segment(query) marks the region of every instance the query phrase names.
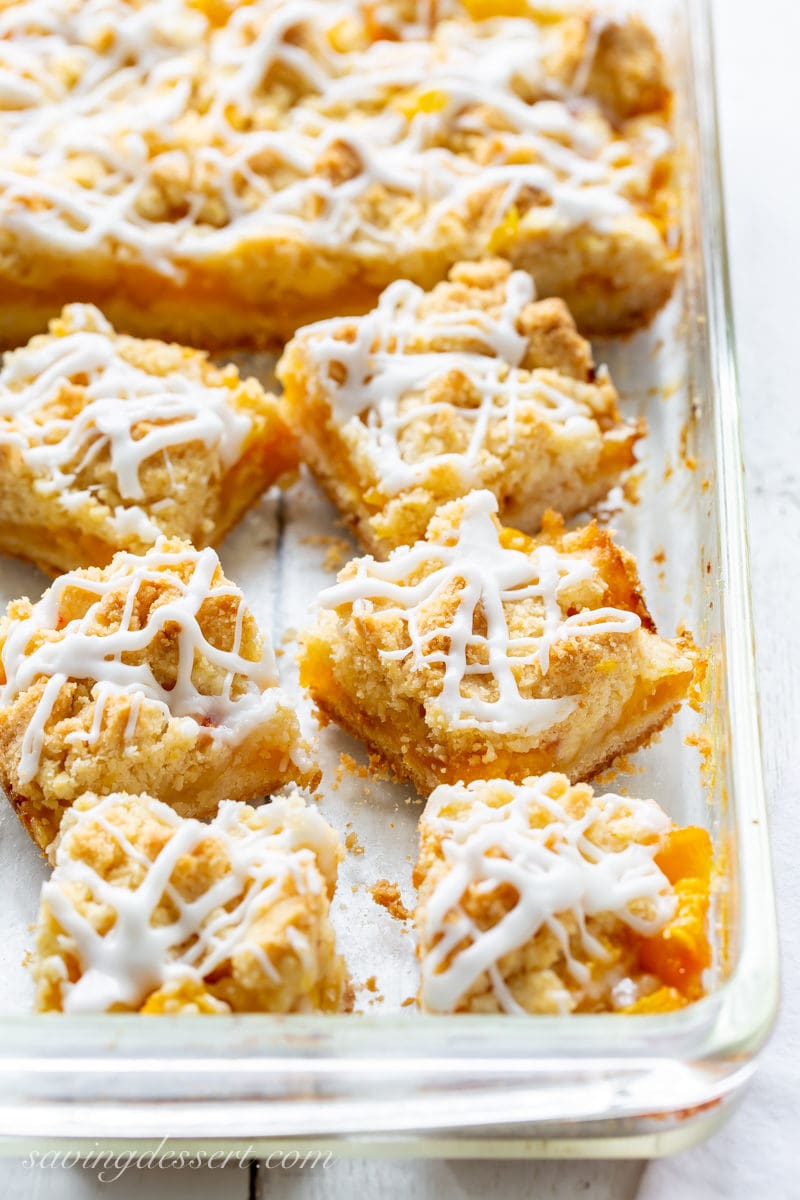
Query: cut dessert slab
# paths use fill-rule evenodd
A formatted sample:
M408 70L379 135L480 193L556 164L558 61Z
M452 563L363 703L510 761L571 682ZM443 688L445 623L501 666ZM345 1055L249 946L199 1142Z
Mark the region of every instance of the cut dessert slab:
M421 847L414 878L419 894L415 915L421 964L420 1003L431 1012L561 1013L610 1011L652 1013L678 1008L703 995L703 974L712 962L707 926L712 855L709 833L697 827L676 827L654 801L593 792L587 784L572 786L565 776L552 773L516 784L501 779L437 788L428 800L420 825Z
M144 791L172 805L181 815L212 817L221 799L248 800L266 795L288 781L315 782L319 775L302 743L297 718L278 682L273 652L238 588L224 576L215 551L163 538L143 557L119 552L108 567L76 571L59 577L36 605L24 598L11 603L0 623L0 783L32 838L44 849L55 839L64 811L84 792Z
M376 309L363 318L338 318L303 328L287 348L277 370L284 387L284 411L299 440L300 454L369 551L382 558L393 548L420 540L437 508L477 487L486 487L497 496L501 520L535 534L548 507L569 516L602 499L634 460L633 449L642 428L622 420L608 371L595 369L589 344L578 334L567 307L558 299L535 302L531 277L498 259L457 265L429 294L407 281L397 281L383 295Z
M393 552L385 563L368 557L352 561L340 572L337 584L322 593L316 623L301 636L300 675L321 713L367 743L426 796L436 785L497 776L516 780L557 769L576 781L591 776L620 754L641 746L671 718L686 694L693 676L692 648L659 637L643 600L633 559L595 524L570 532L556 516L547 516L542 534L535 539L499 524L495 496L483 490L442 507L431 522L425 540Z
M0 552L25 558L53 574L83 566L105 566L118 549L142 554L161 534L188 539L199 547L218 542L265 489L296 467L296 442L280 417L277 403L254 379L241 380L235 367L215 368L203 353L177 345L118 336L102 314L92 306L71 303L50 325L48 334L34 337L28 345L6 355L0 375Z
M497 253L534 276L542 295L562 295L586 331L620 333L646 324L670 296L679 268L669 83L655 36L638 19L593 11L455 0L387 0L378 6L357 0L260 0L243 5L179 0L106 0L100 5L57 0L13 0L1 9L0 54L5 106L0 111L0 342L16 345L38 330L61 304L77 300L98 304L121 330L211 347L262 346L286 339L301 325L330 315L367 311L393 279L410 279L429 288L456 262Z
M296 789L259 808L224 800L210 824L180 817L171 808L149 796L118 793L100 797L88 793L77 800L65 818L53 852L54 872L42 889L32 968L39 1011L181 1013L344 1011L352 1005L352 992L345 963L338 953L329 914L342 848L337 834Z

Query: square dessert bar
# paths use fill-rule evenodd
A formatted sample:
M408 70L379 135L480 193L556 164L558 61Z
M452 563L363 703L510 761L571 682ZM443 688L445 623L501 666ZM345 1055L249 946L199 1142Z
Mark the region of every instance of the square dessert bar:
M218 542L265 489L296 466L295 441L280 417L275 397L268 396L254 379L240 380L236 367L216 368L199 352L175 345L117 335L101 313L91 305L71 304L50 324L48 334L34 337L27 346L7 354L0 372L0 552L20 556L55 574L78 566L105 566L118 549L142 554L162 534L189 539L199 547Z
M338 318L304 328L288 346L277 371L285 388L284 411L299 440L300 454L370 552L382 558L394 547L421 540L435 509L477 487L487 488L497 496L501 520L527 532L537 532L547 507L569 516L600 500L634 461L633 447L643 429L622 420L615 390L606 369L594 370L590 346L578 333L563 300L535 301L532 278L497 259L457 265L429 294L407 281L394 282L383 294L375 311L361 318Z
M496 497L483 490L444 506L432 520L425 540L393 552L385 563L369 557L354 560L340 572L337 584L321 593L317 621L302 637L300 676L322 714L368 744L426 795L438 784L493 777L516 780L551 770L561 770L574 781L591 776L620 754L640 747L671 718L686 694L693 675L693 660L683 647L658 636L641 595L634 560L594 524L569 533L552 514L536 539L498 524Z
M659 45L637 18L502 0L341 0L259 0L244 5L206 0L47 0L9 0L0 14L0 60L4 99L0 120L0 341L16 345L38 330L63 302L94 302L125 332L217 348L283 342L301 325L332 315L368 311L389 282L407 278L428 289L456 262L498 253L535 277L541 296L562 295L585 331L618 333L647 323L671 294L679 264L669 89Z
M654 801L595 794L585 783L572 787L565 776L551 773L516 784L502 779L439 787L430 795L420 825L420 852L413 879L419 890L415 915L421 964L420 1003L427 1012L557 1013L611 1011L650 1013L679 1008L703 995L703 974L712 962L707 927L712 850L708 833L697 827L676 827Z
M171 808L149 796L117 793L103 797L87 794L78 799L65 818L53 852L54 872L42 889L32 968L39 1011L186 1013L343 1011L353 1001L346 965L338 953L328 912L343 851L336 833L296 789L259 808L224 800L210 824L180 817Z
M248 800L267 794L289 781L315 783L319 775L307 755L295 713L279 685L272 647L259 630L239 588L225 578L215 551L163 538L143 557L120 551L108 567L76 571L59 577L35 605L25 598L12 602L0 623L0 783L32 839L45 849L54 839L65 811L84 792L104 794L119 790L144 791L173 806L179 814L203 818L212 817L221 799Z

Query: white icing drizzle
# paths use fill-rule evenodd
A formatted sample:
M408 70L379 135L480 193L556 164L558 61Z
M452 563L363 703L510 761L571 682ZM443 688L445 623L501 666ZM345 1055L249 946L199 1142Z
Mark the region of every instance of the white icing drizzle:
M529 20L507 18L471 23L459 5L449 6L454 20L396 22L397 40L376 40L365 49L337 49L337 28L349 22L364 30L365 12L352 0L262 0L238 7L219 29L184 0L163 0L139 8L120 0L23 0L0 13L0 137L4 146L0 180L0 224L13 234L33 237L63 254L119 247L123 257L142 257L153 270L181 279L185 261L210 258L251 237L298 234L320 247L340 247L356 239L367 256L428 245L458 214L469 223L474 201L485 209L483 240L529 187L550 200L536 209L537 228L590 226L603 233L633 212L664 142L645 132L629 144L613 137L595 102L580 95L588 68L579 68L571 88L545 77L548 31ZM300 94L286 112L273 102L271 80L276 70L296 81ZM345 146L354 165L344 179L330 179L320 164L329 149ZM166 216L150 204L166 188L181 198ZM373 211L376 186L389 193L389 214ZM485 142L491 133L491 157L475 153L471 141ZM523 86L547 97L530 104L518 93ZM415 109L412 96L436 97Z
M382 490L391 495L424 480L433 469L446 465L456 472L465 487L481 486L477 465L491 427L505 419L509 442L515 439L515 423L520 406L575 433L595 429L592 408L555 384L552 371L544 378L537 372L520 374L516 369L527 351L527 340L516 327L520 313L534 298L534 284L526 272L514 271L506 281L506 300L497 316L479 308L419 314L425 291L408 281L396 281L385 290L375 310L359 319L333 319L303 328L299 334L337 421L357 438L362 428L366 433L364 448L374 465ZM412 462L404 454L403 433L418 421L426 421L442 413L453 413L473 427L464 452L430 453ZM470 404L460 406L447 399L426 400L425 391L453 374L458 372L469 384ZM467 350L436 350L436 338L465 340L470 344ZM343 366L347 372L341 383L330 371L334 363Z
M317 845L324 854L335 834L317 813L305 808L298 795L276 798L271 802L267 827L251 828L240 819L245 805L223 800L216 817L207 824L178 816L169 806L150 798L111 794L89 807L72 809L69 827L57 845L53 877L43 885L41 897L72 945L82 972L78 980L61 984L62 1009L69 1013L106 1011L114 1005L137 1008L156 989L188 979L199 983L239 951L253 955L270 981L279 982L278 970L253 938L253 925L290 888L301 894L319 894L326 888L317 862ZM102 878L81 855L80 841L88 826L97 826L113 839L129 861L145 870L136 887ZM172 880L180 859L212 839L220 849L229 869L212 886L191 901L182 898ZM143 807L174 831L153 861L124 834L114 809ZM106 933L99 933L90 919L96 905L111 910L116 918ZM173 920L155 925L154 912L165 897L176 908ZM307 939L300 930L292 929L292 945L299 957L309 956ZM88 916L79 910L69 890L77 888L91 899ZM298 823L297 807L303 810Z
M576 637L634 633L642 623L634 612L607 607L585 610L565 617L558 597L571 586L595 578L596 570L588 559L558 553L553 547L541 545L530 554L502 546L495 518L497 498L488 491L474 491L465 498L459 527L453 541L423 541L395 550L385 563L367 557L356 560L356 574L321 592L319 603L326 608L352 606L353 615L372 611L374 601L389 601L380 614L401 619L407 629L408 647L381 652L385 660L410 661L418 671L429 675L441 668L441 688L432 706L444 715L452 728L476 728L499 733L537 735L565 720L577 705L578 697L545 698L522 695L515 670L533 662L547 675L551 648L560 641ZM535 598L542 603L541 632L523 637L510 635L506 607ZM458 606L448 625L422 628L425 611L456 589ZM495 698L463 693L466 681L477 677L494 687ZM475 631L476 616L480 613L485 621L486 634Z
M160 530L139 502L145 498L139 475L143 463L157 455L194 442L217 450L223 467L233 466L253 425L249 415L232 407L228 387L211 387L177 372L155 375L127 361L115 346L112 328L98 310L89 305L68 305L62 314L71 332L45 337L6 355L0 375L0 444L17 447L25 464L38 476L37 487L41 493L54 496L67 512L93 496L92 486L75 485L80 473L107 450L118 493L126 503L115 508L112 520L121 534L131 529L151 541ZM82 408L72 415L60 415L51 408L67 385L80 382L83 390Z
M589 834L592 824L629 816L639 833L664 834L671 822L654 801L625 798L612 794L596 796L581 818L572 817L550 792L563 777L549 774L524 785L502 784L509 801L496 808L479 798L483 783L436 788L429 800L421 822L439 839L447 870L426 902L420 935L423 948L421 995L425 1009L450 1013L485 971L501 1008L505 1013L525 1013L504 983L498 965L504 957L528 943L545 927L556 937L564 954L567 969L580 988L589 986L591 970L573 954L563 917L570 915L577 925L577 938L583 954L600 963L608 959L606 948L589 930L586 919L603 914L611 914L641 936L652 936L675 914L676 898L668 880L654 861L660 839L644 844L631 840L620 850L602 849ZM519 896L515 905L495 924L484 930L463 908L463 897L470 886L486 896L503 886L511 886ZM443 817L441 809L459 800L470 808L456 818ZM530 810L543 808L550 818L545 826L531 829ZM647 915L632 910L636 902L646 902ZM566 1009L570 996L565 992L561 1001Z
M91 681L95 708L91 730L71 733L68 740L93 744L99 736L108 699L129 696L132 707L124 736L134 745L139 710L144 701L157 705L167 717L187 722L190 735L233 745L273 716L284 697L278 685L273 649L265 639L258 662L241 656L242 625L247 605L240 590L230 582L211 583L220 560L211 548L199 551L186 544L173 544L161 538L145 556L118 553L103 578L92 578L82 571L69 572L55 581L25 619L8 620L0 656L6 681L0 688L0 706L11 704L40 678L48 680L24 734L18 776L20 786L34 778L40 764L45 731L59 693L68 680ZM161 685L147 662L127 662L124 656L144 652L167 626L178 627L176 684L170 688ZM236 624L231 648L226 651L208 641L200 624L202 605L227 598L236 602ZM178 594L168 601L150 607L146 623L138 629L131 625L137 593L145 584L173 588ZM98 630L97 620L104 596L123 589L126 601L116 629L104 633ZM84 615L61 625L60 613L62 597L72 589L97 598L87 605ZM218 694L205 694L193 681L193 671L199 660L225 674ZM191 572L185 581L179 572L188 564Z

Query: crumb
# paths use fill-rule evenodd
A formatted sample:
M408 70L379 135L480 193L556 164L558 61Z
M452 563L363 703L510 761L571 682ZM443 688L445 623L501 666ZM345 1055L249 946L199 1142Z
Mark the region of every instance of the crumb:
M397 883L380 878L370 889L374 902L385 908L394 919L405 921L411 919L411 914L403 903Z
M355 778L366 779L369 775L369 769L365 764L360 764L350 755L343 752L340 756L340 768L343 777L345 773Z
M683 386L683 382L678 380L659 389L662 399L667 400L680 391Z
M352 556L352 549L349 544L343 541L337 540L335 544L331 544L327 549L323 559L323 565L324 569L333 573L338 572Z
M365 989L373 993L377 993L377 980L375 975L371 975L365 982L364 985Z
M659 564L663 564L666 559L666 554L663 548L659 548L652 556L652 561Z
M340 755L339 763L334 773L334 781L332 787L333 790L337 790L343 781L345 775L355 778L360 778L365 779L368 775L368 770L365 766L358 764L352 756L343 752ZM348 823L348 829L351 823Z
M710 791L714 785L716 769L716 762L714 754L714 742L711 735L703 727L696 732L687 734L683 741L685 745L696 748L700 757L700 774L706 788Z
M350 543L344 539L329 535L309 535L300 539L302 545L317 546L325 548L325 553L323 559L323 569L332 572L337 572L353 555L353 549Z
M412 995L405 998L401 1003L401 1007L407 1007L416 1003L416 997Z
M331 719L317 707L315 705L312 711L319 728L322 729L331 724Z
M637 764L628 755L622 755L616 759L606 770L595 776L593 782L600 785L605 786L614 781L618 775L623 774L627 775L640 774L644 773L645 767Z
M355 831L351 831L345 838L345 846L349 853L356 855L364 855L364 846L360 843Z
M712 752L712 744L711 739L707 734L699 732L688 733L684 738L684 744L688 746L696 747L702 756L709 756Z
M370 752L368 757L369 771L371 778L376 781L389 782L399 782L398 778L389 765L380 755Z
M645 477L645 472L643 468L642 470L630 472L622 482L621 488L624 499L631 505L635 505L639 503L641 499L641 490Z
M687 469L692 471L696 469L696 460L694 456L690 454L688 449L689 445L690 427L690 423L687 422L682 425L680 433L679 448L680 458Z

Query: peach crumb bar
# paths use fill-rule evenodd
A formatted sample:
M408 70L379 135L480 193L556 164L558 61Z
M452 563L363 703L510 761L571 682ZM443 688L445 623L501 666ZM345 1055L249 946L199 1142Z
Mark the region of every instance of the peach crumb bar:
M249 800L269 793L287 782L315 783L319 776L301 738L297 717L278 683L274 654L238 587L226 578L214 550L162 538L143 556L119 552L108 567L74 571L58 578L35 605L25 598L12 602L0 622L0 783L29 834L43 850L54 840L65 811L84 792L144 791L173 806L180 814L203 818L213 815L220 799Z
M414 874L419 896L415 914L421 970L420 1003L425 1011L534 1014L607 1011L653 1014L681 1007L704 994L704 973L711 963L708 916L712 851L709 835L701 828L676 826L654 801L593 792L587 784L571 785L565 776L552 773L517 784L501 779L438 787L429 798L420 825L420 851Z
M645 605L633 559L595 524L569 532L555 515L547 516L542 534L534 539L498 523L496 497L480 490L440 508L422 542L395 550L384 563L369 557L353 560L340 572L337 584L321 593L316 622L301 635L300 673L322 717L336 722L385 758L399 776L411 780L423 795L439 784L491 777L519 779L551 770L562 771L574 781L590 777L620 754L641 747L670 719L687 693L693 674L693 658L684 646L659 637Z
M71 1012L136 1011L150 1014L341 1011L351 1008L352 996L346 965L338 952L329 913L342 851L338 836L297 789L259 808L225 800L209 824L178 816L171 808L147 795L115 793L102 797L90 794L79 797L66 816L53 851L54 871L42 890L32 963L38 1010Z
M118 335L98 309L84 304L69 304L47 332L5 356L0 375L0 552L26 558L53 574L79 566L105 566L118 549L141 553L163 535L186 538L199 547L218 542L268 486L296 467L295 441L279 414L277 403L254 379L241 380L235 367L216 368L203 353L180 346Z
M37 331L61 304L76 300L98 304L121 330L215 348L273 343L321 316L367 311L392 280L406 277L429 289L456 262L496 253L535 276L541 295L562 295L584 330L621 333L647 323L670 296L679 268L669 82L655 35L635 16L507 0L341 0L259 0L244 5L206 0L9 0L0 14L0 59L4 99L0 121L0 341L15 345Z
M497 496L501 520L527 532L536 532L547 507L569 516L602 499L634 460L634 446L643 429L622 419L609 372L594 367L589 343L579 335L563 300L535 301L531 277L498 259L455 265L447 280L426 293L409 281L397 281L384 292L375 310L361 318L337 318L303 328L287 348L278 367L286 419L297 434L301 456L369 551L382 558L394 547L421 539L437 507L477 487L488 488Z

